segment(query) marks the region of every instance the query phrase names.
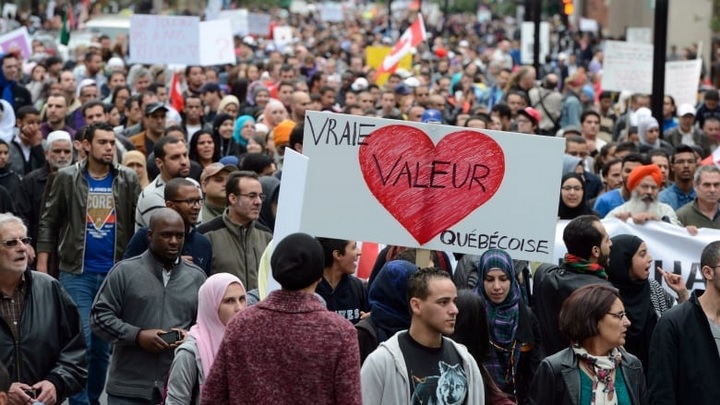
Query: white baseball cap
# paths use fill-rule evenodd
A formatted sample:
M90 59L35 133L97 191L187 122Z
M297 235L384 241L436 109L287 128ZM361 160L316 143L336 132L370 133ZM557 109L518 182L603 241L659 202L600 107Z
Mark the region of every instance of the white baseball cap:
M691 104L685 103L686 104L681 104L677 109L677 115L678 117L682 117L689 114L689 115L696 116L696 110Z

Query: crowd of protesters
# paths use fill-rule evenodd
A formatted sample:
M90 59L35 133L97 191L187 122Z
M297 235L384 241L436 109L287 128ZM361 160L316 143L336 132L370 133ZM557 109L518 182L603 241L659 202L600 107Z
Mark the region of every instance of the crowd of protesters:
M711 242L702 252L699 265L707 290L688 292L681 275L661 271L668 290L650 276L653 248L634 235L609 236L599 219L615 218L640 224L662 220L696 235L700 228L720 229L720 173L714 153L720 144L720 94L705 87L696 104L679 104L665 94L662 123L651 115L648 94L602 91L603 41L591 33L576 32L553 18L553 51L538 69L522 65L516 23L497 16L486 21L460 14L428 24L428 39L414 50L410 69L398 69L379 80L364 51L371 45L388 45L420 15L412 10L394 15L389 31L387 14L376 7L372 13L350 11L344 23L324 23L317 13L295 14L273 9L271 26L291 25L294 39L283 46L261 36L235 36L236 63L222 66L187 66L177 71L163 65L129 64L128 37L99 35L64 60L48 45L34 39L29 58L12 49L0 55L0 333L2 362L11 377L8 389L0 378L0 399L12 404L98 404L104 392L109 404L257 404L261 403L380 404L711 404L720 397L720 386L711 380L720 363L720 244ZM478 256L456 254L389 246L379 253L370 280L357 279L358 242L295 234L273 242L285 150L303 151L305 112L318 111L564 138L566 144L557 218L570 221L562 234L567 252L559 266L514 260L507 252L493 248ZM694 58L698 50L691 46L668 59ZM266 294L268 270L282 288ZM44 24L59 28L60 12Z

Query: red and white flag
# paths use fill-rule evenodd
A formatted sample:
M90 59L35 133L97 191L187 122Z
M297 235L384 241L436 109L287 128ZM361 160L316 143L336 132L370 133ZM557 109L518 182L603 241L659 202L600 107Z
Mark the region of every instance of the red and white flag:
M403 34L386 57L376 73L376 77L383 73L390 73L394 72L402 58L406 56L411 50L426 40L427 36L423 19L421 14L419 13L415 21Z
M184 100L181 89L180 84L178 72L174 70L171 82L169 100L170 98L170 105L177 111L181 113L184 108Z

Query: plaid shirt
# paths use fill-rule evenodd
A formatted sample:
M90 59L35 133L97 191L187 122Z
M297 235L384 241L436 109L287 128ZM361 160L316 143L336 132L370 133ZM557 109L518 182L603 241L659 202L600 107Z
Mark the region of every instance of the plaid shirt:
M27 285L23 274L11 297L0 291L0 317L10 328L14 336L16 341L19 340L19 325L24 305L26 289Z

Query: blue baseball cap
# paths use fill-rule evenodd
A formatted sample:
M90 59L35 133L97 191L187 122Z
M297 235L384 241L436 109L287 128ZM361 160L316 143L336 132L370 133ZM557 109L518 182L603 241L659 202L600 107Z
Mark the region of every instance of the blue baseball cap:
M442 123L443 121L441 112L435 109L428 109L423 112L423 113L421 117L421 122L424 123Z

